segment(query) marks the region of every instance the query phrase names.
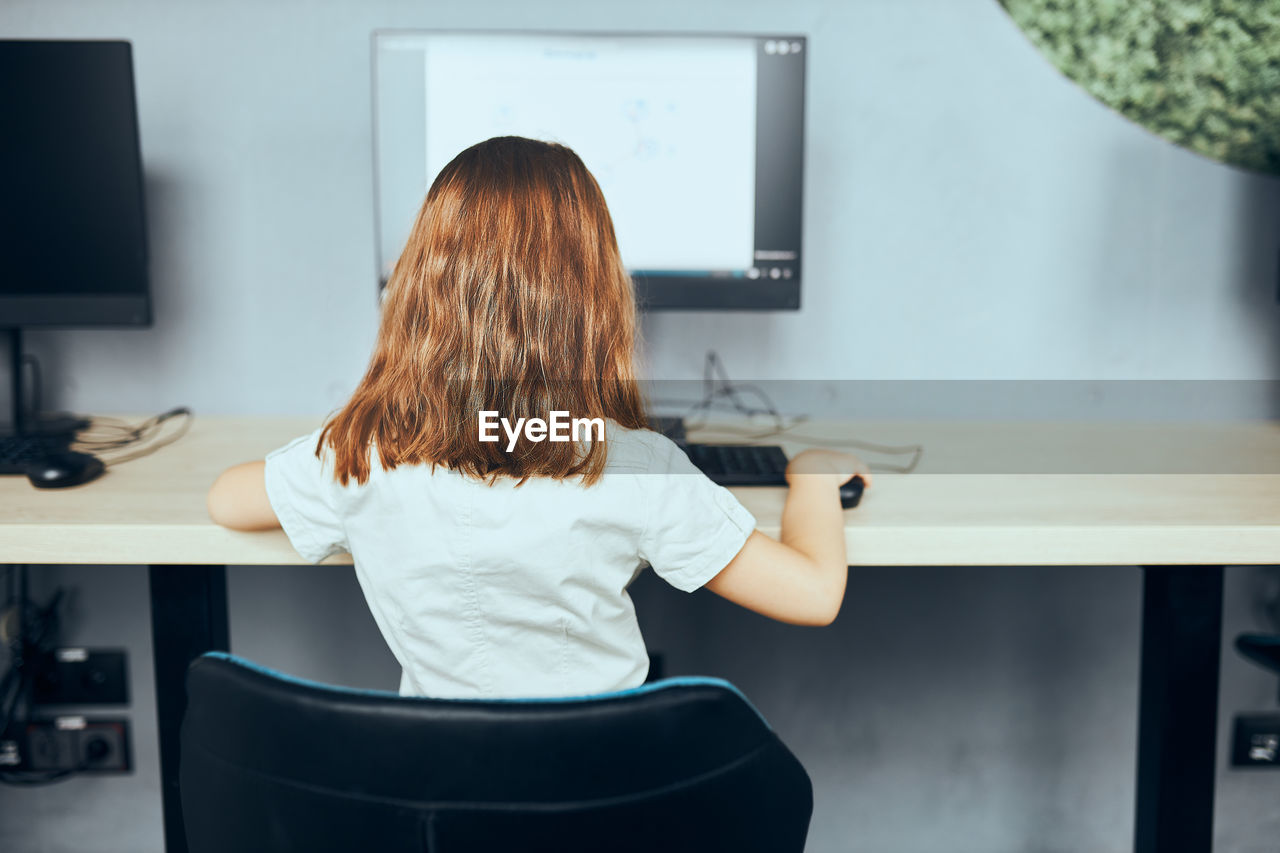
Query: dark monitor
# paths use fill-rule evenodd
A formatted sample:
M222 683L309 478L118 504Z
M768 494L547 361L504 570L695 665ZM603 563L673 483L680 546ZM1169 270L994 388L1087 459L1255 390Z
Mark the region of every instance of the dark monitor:
M387 31L374 33L375 181L380 282L384 283L399 256L426 191L441 168L460 151L491 136L516 135L561 142L574 149L599 181L613 216L623 261L633 276L641 309L798 309L802 274L802 215L806 37L792 35Z
M0 47L0 329L47 326L143 325L151 322L142 175L130 43L121 41L5 41Z

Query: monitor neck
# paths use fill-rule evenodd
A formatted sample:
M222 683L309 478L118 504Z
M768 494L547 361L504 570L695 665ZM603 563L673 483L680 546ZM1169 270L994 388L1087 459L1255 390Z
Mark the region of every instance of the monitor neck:
M26 414L24 410L22 336L20 328L0 329L0 333L4 337L9 356L10 376L10 429L13 434L20 435L26 431Z
M0 438L11 436L38 436L46 439L73 440L75 433L90 426L88 418L67 413L47 414L43 410L44 396L38 366L33 363L32 383L27 383L21 328L0 328L0 348L7 350L9 378L9 414L0 413ZM28 395L32 400L28 406Z

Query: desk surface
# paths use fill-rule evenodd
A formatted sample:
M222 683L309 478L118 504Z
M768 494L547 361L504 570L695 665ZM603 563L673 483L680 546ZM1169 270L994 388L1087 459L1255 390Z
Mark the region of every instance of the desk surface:
M866 565L1015 565L1280 564L1280 423L1154 425L829 422L806 424L775 441L794 454L809 440L850 436L892 444L924 443L926 456L914 474L878 473L860 508L845 513L850 563ZM303 563L282 533L238 533L219 528L207 519L204 494L218 473L234 463L254 459L319 425L311 418L198 417L186 437L156 453L115 467L93 484L62 491L35 491L24 477L0 477L0 563L232 564L279 565ZM784 489L735 489L764 532L777 535ZM732 434L703 431L692 436L703 441L732 438ZM888 458L864 452L872 462Z

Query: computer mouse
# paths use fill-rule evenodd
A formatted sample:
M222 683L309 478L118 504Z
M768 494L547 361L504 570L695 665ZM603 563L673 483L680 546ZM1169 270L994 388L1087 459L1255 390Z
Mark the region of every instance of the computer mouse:
M66 450L49 453L39 461L27 467L26 474L34 487L44 489L62 488L81 485L97 478L105 471L105 464L94 455Z
M865 486L865 482L860 475L856 475L840 486L839 491L841 506L846 509L853 508L858 505L863 494Z

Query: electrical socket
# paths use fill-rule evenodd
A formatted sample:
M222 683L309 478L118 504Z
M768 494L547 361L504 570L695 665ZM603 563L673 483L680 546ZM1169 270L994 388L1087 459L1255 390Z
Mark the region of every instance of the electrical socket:
M1268 714L1264 715L1236 715L1234 723L1231 763L1233 767L1244 767L1280 769L1280 714Z
M52 654L33 663L33 702L38 705L65 704L83 705L94 704L128 704L129 700L126 651L119 649L93 649L70 647L53 649Z
M48 771L106 772L126 773L131 771L128 730L128 719L87 719L81 716L64 716L55 718L29 721L25 727L26 747L17 765L5 769Z

